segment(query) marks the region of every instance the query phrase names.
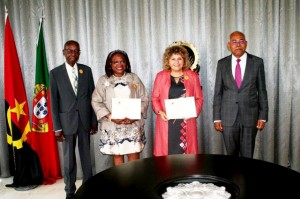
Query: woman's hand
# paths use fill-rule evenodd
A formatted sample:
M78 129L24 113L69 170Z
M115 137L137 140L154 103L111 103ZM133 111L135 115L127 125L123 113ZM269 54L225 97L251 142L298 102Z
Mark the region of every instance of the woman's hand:
M138 120L133 119L125 118L123 119L111 119L111 121L117 124L122 124L129 125L135 122L136 121Z
M123 120L124 124L131 124L135 122L136 121L138 120L135 119L126 118Z
M123 119L111 119L111 122L113 122L117 124L123 124Z
M160 115L163 120L166 121L168 120L166 113L162 111L158 111L158 115Z

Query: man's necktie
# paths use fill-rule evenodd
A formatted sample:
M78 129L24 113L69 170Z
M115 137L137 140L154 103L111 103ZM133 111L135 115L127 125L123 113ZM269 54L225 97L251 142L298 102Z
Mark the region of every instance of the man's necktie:
M242 82L241 69L239 62L242 60L238 59L236 60L237 62L235 72L235 81L237 85L238 88L240 88Z
M72 71L72 72L74 80L73 84L74 88L74 91L77 96L78 81L78 79L75 68L73 66Z

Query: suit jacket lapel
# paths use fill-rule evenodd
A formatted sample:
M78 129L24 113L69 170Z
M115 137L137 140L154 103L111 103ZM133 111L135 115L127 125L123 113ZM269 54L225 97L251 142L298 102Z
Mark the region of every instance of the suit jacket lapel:
M225 65L226 74L228 74L229 79L232 83L232 84L236 85L235 80L233 75L232 66L231 59L232 61L232 55L231 55L227 57Z
M70 78L69 78L65 63L64 62L62 69L62 75L63 77L62 78L66 80L66 79L70 81L66 81L70 83L68 83L69 87L68 85L69 89L72 89L73 90L72 84Z
M68 89L72 90L75 96L75 93L70 79L67 71L65 63L64 62L62 69L62 75L63 77L62 78L66 80L66 79L70 80L66 82L70 82L68 84Z
M246 66L244 76L242 81L241 88L242 88L244 84L248 81L249 81L249 79L251 76L251 69L253 65L253 60L251 55L249 54L247 54Z
M85 75L82 65L77 63L78 71L78 84L77 95L78 95L81 89L81 86L85 83L83 82L84 80L83 75Z

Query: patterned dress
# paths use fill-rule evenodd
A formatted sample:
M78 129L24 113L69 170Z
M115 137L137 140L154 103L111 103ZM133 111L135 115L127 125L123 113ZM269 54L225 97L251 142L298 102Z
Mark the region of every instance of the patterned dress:
M182 154L186 153L186 121L183 119L170 119L168 122L168 126L169 130L168 135L168 153L171 154ZM169 99L173 99L183 97L185 97L186 91L183 83L184 79L182 75L179 79L178 83L176 83L175 78L171 76L171 86L169 92Z
M111 112L111 98L130 98L130 96L136 98L142 98L142 112L146 115L146 110L148 106L148 96L144 87L144 86L138 77L135 74L131 73L130 74L126 74L121 78L112 76L108 78L104 77L100 78L97 85L96 90L93 95L93 102L92 102L97 114L97 118L100 123L100 140L99 145L100 151L104 154L117 155L121 155L133 153L141 152L145 146L146 140L144 129L144 122L143 118L131 124L121 124L119 125L105 118L100 114L106 114L107 111Z

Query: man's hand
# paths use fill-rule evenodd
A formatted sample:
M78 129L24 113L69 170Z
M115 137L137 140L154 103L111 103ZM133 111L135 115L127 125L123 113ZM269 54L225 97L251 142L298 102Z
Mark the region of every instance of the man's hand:
M261 131L261 129L262 131L264 127L266 122L263 120L258 120L257 125L257 129Z
M98 127L97 129L97 125L93 124L91 128L90 133L92 135L96 133L97 133Z
M214 126L217 131L222 132L223 131L222 122L214 122Z
M55 131L55 136L57 141L60 142L64 141L65 139L64 134L63 136L63 131L57 131L56 133Z

